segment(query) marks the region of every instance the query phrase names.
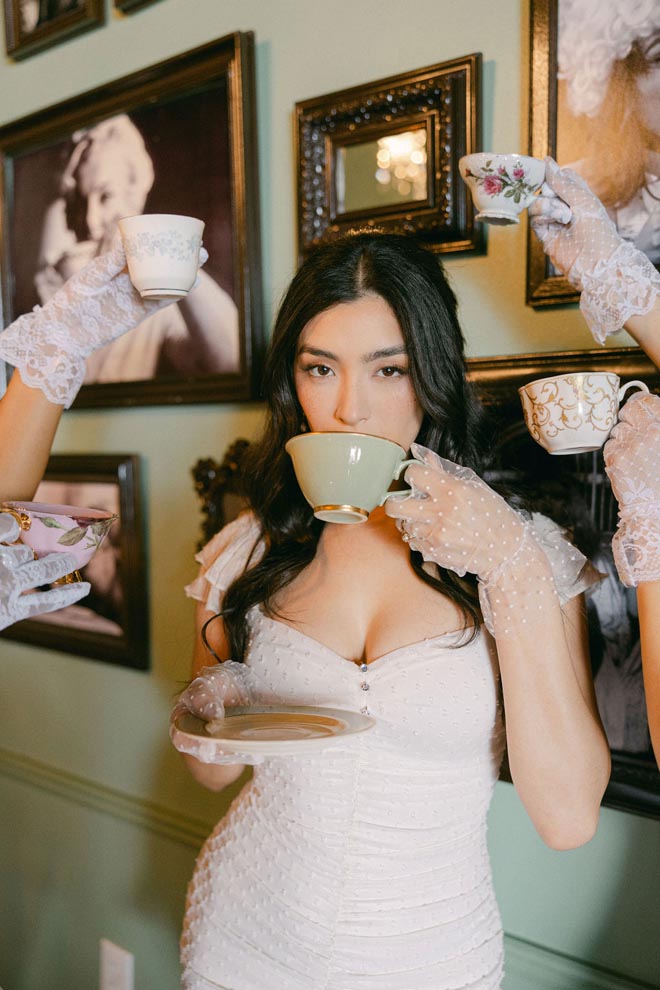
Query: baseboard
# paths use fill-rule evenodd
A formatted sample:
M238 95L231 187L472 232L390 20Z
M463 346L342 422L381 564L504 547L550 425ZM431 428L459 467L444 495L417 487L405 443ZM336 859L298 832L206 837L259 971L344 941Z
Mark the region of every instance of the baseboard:
M214 824L174 812L157 804L97 783L44 763L0 748L0 774L39 789L46 790L74 803L106 814L198 850L211 830Z
M559 953L537 944L506 934L505 939L505 978L502 990L657 990L654 985L592 965L578 959Z

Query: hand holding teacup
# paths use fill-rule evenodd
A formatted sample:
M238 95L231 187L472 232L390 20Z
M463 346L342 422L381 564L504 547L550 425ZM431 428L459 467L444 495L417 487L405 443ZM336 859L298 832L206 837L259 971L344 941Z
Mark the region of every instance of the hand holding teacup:
M18 525L17 537L32 553L34 559L39 560L53 553L67 553L67 560L73 560L74 567L66 574L58 577L53 584L70 584L81 580L79 571L85 566L100 547L112 524L117 520L118 516L107 511L76 506L17 501L0 502L0 513L10 515Z
M631 381L622 386L616 373L593 372L560 375L532 381L519 389L526 425L533 439L551 454L576 454L601 449L617 422L619 407L629 389L635 387L648 394L649 388L641 381Z

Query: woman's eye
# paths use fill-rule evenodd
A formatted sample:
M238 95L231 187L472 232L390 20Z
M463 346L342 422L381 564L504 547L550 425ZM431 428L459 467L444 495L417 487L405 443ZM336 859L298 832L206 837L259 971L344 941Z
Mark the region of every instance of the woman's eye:
M307 371L310 374L315 377L327 377L333 373L331 368L325 365L318 364L318 365L309 366L303 370Z
M407 374L407 368L399 366L386 366L379 369L378 374L384 377L398 377Z

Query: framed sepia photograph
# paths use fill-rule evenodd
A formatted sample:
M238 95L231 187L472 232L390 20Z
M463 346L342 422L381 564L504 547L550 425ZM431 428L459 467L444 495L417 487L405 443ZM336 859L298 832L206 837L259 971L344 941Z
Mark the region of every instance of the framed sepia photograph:
M6 51L12 58L19 59L51 46L104 23L104 0L3 0L4 8Z
M612 754L612 775L603 801L607 805L660 819L660 776L651 747L645 704L635 588L626 588L619 580L612 557L611 544L617 523L618 507L604 469L602 451L552 457L530 437L524 422L518 388L529 381L560 374L606 371L615 373L623 382L642 378L654 392L660 392L660 373L638 348L615 351L597 350L520 355L468 360L469 374L493 418L493 461L486 479L516 494L530 511L541 512L561 526L603 577L585 593L591 662L598 706ZM510 779L504 766L503 779Z
M620 0L595 5L587 0L532 0L530 16L531 73L530 86L530 155L541 158L550 153L562 166L570 166L583 176L606 207L621 236L635 244L656 265L660 264L660 86L657 65L660 54L660 8L657 3L635 4ZM529 230L528 253L527 302L535 307L575 302L579 297L575 289L554 270L533 233Z
M262 317L254 82L253 35L237 33L0 128L0 153L2 160L2 288L6 324L37 305L44 305L72 274L109 248L119 218L144 213L172 213L197 217L205 222L204 243L210 256L189 296L150 315L141 325L89 356L85 381L75 407L136 405L239 400L253 398L259 383L262 346Z
M458 172L458 159L480 148L481 54L474 54L296 103L298 206L298 240L300 260L317 244L361 229L378 229L393 233L414 234L433 250L442 253L482 250L483 244L481 225L475 223L469 193Z
M3 631L2 636L19 641L133 668L145 669L149 668L149 614L140 481L140 464L138 455L52 455L33 501L54 505L70 505L103 510L118 516L97 551L82 571L81 578L91 584L90 595L63 609L19 622Z

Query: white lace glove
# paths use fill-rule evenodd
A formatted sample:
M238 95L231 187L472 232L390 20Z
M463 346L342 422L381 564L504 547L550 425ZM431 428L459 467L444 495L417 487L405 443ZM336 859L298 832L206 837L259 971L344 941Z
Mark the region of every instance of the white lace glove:
M214 729L220 728L227 707L241 706L255 703L257 695L257 681L250 668L241 663L228 661L203 668L200 673L180 695L172 712L170 720L170 737L174 745L179 751L192 756L204 763L213 764L257 764L263 761L262 757L246 754L222 752L213 738ZM209 738L193 738L180 732L175 722L184 713L190 713L205 722Z
M546 158L546 181L539 195L529 209L531 226L553 264L581 293L580 308L596 341L602 344L608 336L621 330L631 316L648 313L660 292L660 275L646 256L629 242L621 238L602 203L591 191L583 178L569 168L560 168L552 158Z
M44 591L24 594L24 592L50 583L74 571L77 567L73 556L67 553L51 553L35 561L32 550L24 544L8 545L17 539L20 529L15 519L9 513L0 513L0 630L5 628L23 619L62 608L79 600L89 593L90 585L86 582L78 582Z
M614 559L620 578L624 585L632 587L644 581L660 580L660 398L654 394L635 395L627 401L620 414L620 419L604 448L605 467L619 505L619 525L612 544Z
M83 381L85 373L85 357L142 323L144 319L175 300L143 300L131 282L126 269L126 257L121 237L118 231L108 252L97 257L68 280L42 308L38 306L31 312L19 317L0 335L0 357L18 369L25 384L40 389L51 402L70 407ZM204 250L201 263L209 257Z
M547 605L548 596L559 602L548 559L534 537L531 525L469 468L457 465L414 443L411 454L421 463L406 468L405 479L413 491L410 495L389 498L385 504L387 514L396 519L405 541L425 559L462 576L469 572L479 578L479 597L487 628L498 636L510 632L516 611L524 621L528 608L541 609Z

